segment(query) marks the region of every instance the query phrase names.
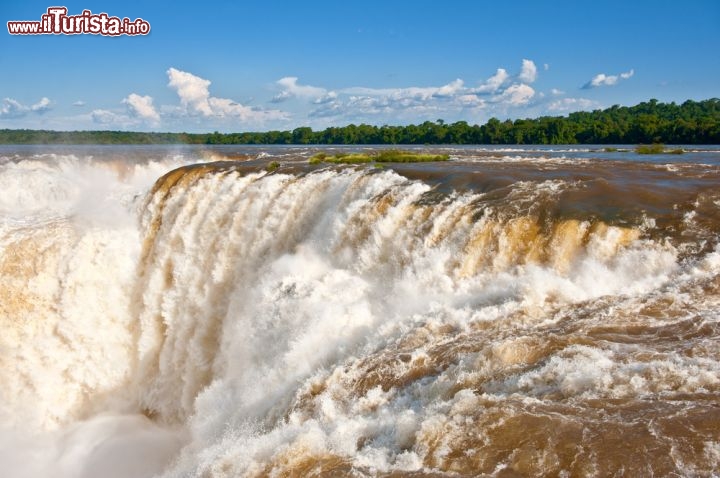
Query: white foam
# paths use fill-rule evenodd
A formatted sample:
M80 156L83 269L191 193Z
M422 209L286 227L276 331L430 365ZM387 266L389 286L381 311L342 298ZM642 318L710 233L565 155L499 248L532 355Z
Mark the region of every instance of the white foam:
M16 325L15 342L3 341L3 427L11 437L13 428L28 422L37 435L0 459L20 476L42 475L56 464L59 476L198 476L249 476L268 472L268 463L292 465L308 458L336 457L370 473L422 470L428 452L419 437L471 416L467 411L480 406L473 384L481 380L486 396L542 400L553 393L572 398L637 397L675 391L717 390L720 368L713 358L667 354L645 359L630 349L570 344L529 370L518 368L532 359L532 343L511 333L560 323L563 308L609 297L622 301L672 288L672 283L706 277L720 268L720 248L691 268L682 268L672 245L637 238L626 230L610 226L591 232L588 224L577 226L588 240L563 266L517 259L502 215L488 207L478 220L473 207L483 196L456 194L429 207L419 202L431 188L393 173L331 168L302 176L228 173L201 175L149 200L137 223L134 215L151 183L168 165L142 165L120 176L100 163L82 164L61 161L61 165L11 163L0 166L0 179L13 192L4 198L3 251L22 239L34 241L42 252L35 268L15 290L26 290L37 307L1 320ZM434 348L498 323L507 326L486 337L487 344L398 387L357 386L385 365L398 377L433 359ZM468 238L485 231L497 236L488 265L463 269L458 263L473 252ZM573 184L561 181L515 184L514 194L550 197ZM377 359L405 342L414 344L404 361L386 363ZM36 447L63 448L35 464ZM442 447L431 452L442 462L451 450ZM26 196L26 186L51 185ZM23 229L11 223L12 218L25 221Z

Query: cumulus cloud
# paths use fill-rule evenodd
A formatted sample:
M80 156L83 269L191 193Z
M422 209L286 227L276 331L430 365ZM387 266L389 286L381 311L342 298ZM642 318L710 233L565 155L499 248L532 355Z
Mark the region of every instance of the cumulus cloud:
M335 92L331 91L321 97L314 100L313 99L313 104L324 104L329 103L336 100L338 98L338 94Z
M477 108L482 108L486 106L486 100L482 99L476 95L472 94L465 94L457 97L457 102L464 107Z
M191 113L207 116L214 115L208 100L210 96L209 89L210 81L199 77L187 72L181 71L171 67L167 71L169 81L168 86L176 91L180 99L181 105Z
M349 110L345 103L340 101L330 101L332 102L325 103L310 112L308 116L312 118L324 118L340 116L346 114Z
M84 101L80 100L78 100L72 104L72 106L81 107L85 106L87 104Z
M316 99L324 97L329 93L326 89L307 85L299 85L297 77L283 77L275 83L281 87L282 91L273 97L272 102L278 103L296 97Z
M505 82L509 79L509 75L505 69L498 68L495 74L489 78L480 86L474 90L474 92L481 93L493 93L499 90Z
M339 91L342 93L356 96L379 97L384 97L390 102L394 102L399 104L410 105L417 102L426 102L435 99L452 98L458 94L465 91L464 83L461 79L457 79L449 83L438 87L416 87L394 88L377 88L357 87L347 88Z
M441 97L450 97L454 96L459 92L463 90L464 81L460 79L456 79L456 80L439 88L434 92L434 96Z
M509 110L542 104L547 108L548 103L542 100L544 95L529 85L538 79L538 68L532 60L523 59L520 71L512 76L503 68L496 69L494 74L480 82L469 85L460 77L436 86L412 86L388 88L373 88L361 86L331 90L322 86L303 84L297 76L286 76L276 81L276 93L270 100L273 104L293 99L302 100L305 104L304 114L311 118L336 118L331 121L404 121L413 122L439 118L476 118L493 114L508 114ZM283 122L291 117L287 111L247 106L231 99L211 96L211 81L189 72L170 67L166 72L168 79L167 86L176 93L179 101L169 104L156 105L153 97L132 93L120 101L125 109L96 109L83 117L99 124L135 127L143 124L156 126L167 119L170 125L185 125L189 118L207 128L249 122L256 125L268 122ZM38 113L50 107L50 100L44 99L30 107L25 107L14 100L6 99L0 113L4 117L32 112ZM582 108L584 103L567 101L551 103L551 109L560 111L564 108ZM564 93L553 89L552 94L558 96ZM74 105L83 106L84 102L78 101ZM293 106L302 111L300 104Z
M564 99L557 100L549 104L548 110L554 112L563 112L589 110L596 109L600 107L599 103L595 101L583 98L562 98Z
M312 103L319 106L309 113L309 117L322 118L341 116L354 121L360 119L384 117L397 120L403 118L413 121L433 115L462 114L472 114L482 109L501 110L528 105L531 101L543 97L542 93L538 93L528 84L537 80L539 70L533 61L524 59L520 73L512 78L504 68L498 68L494 74L476 86L466 86L464 80L458 78L446 84L439 86L392 88L370 88L360 86L340 89L333 93L316 86L299 85L296 77L288 77L281 79L284 90L272 100L277 102L288 98L304 96L313 99ZM299 90L298 87L305 87L305 90Z
M533 83L537 78L538 73L537 68L534 62L523 58L521 72L518 77L519 80L524 83Z
M581 88L585 89L590 89L603 86L612 86L617 84L620 80L624 80L628 79L634 75L634 71L632 68L630 71L622 73L618 75L605 75L603 72L595 76Z
M136 118L156 124L160 121L160 116L153 106L153 99L149 96L143 96L133 93L122 101L127 107L130 116Z
M168 76L168 86L178 94L179 104L166 104L156 105L152 96L132 93L120 101L125 109L96 109L83 117L101 125L110 125L126 128L136 128L142 124L156 127L166 120L185 127L187 118L207 118L210 122L203 120L202 124L208 127L216 127L243 122L250 122L254 124L262 124L271 120L285 121L289 116L287 112L265 109L243 105L231 99L214 97L210 91L211 81L187 72L170 67L166 72ZM85 102L77 101L74 106L84 106ZM37 108L45 107L44 101Z
M3 99L2 107L0 107L0 118L18 118L26 115L28 111L28 108L17 101L8 97Z
M555 96L557 96L565 94L565 92L561 90L554 88L553 87L550 91L551 94Z
M52 106L52 102L47 97L43 97L41 100L34 104L29 106L25 105L14 99L10 98L4 98L1 106L0 107L0 119L11 119L24 117L30 113L43 114L50 110Z
M310 113L310 117L346 116L350 117L358 115L364 116L391 115L407 113L420 114L439 109L439 104L453 102L454 98L450 96L457 88L457 83L454 82L440 87L415 87L391 89L378 89L358 87L341 90L343 96L324 103Z
M287 118L287 113L277 110L265 110L258 108L246 106L229 99L210 97L208 101L215 116L222 117L229 117L239 119L240 121L247 122L255 121L262 122L269 120L281 120Z
M309 117L342 117L352 121L363 120L376 121L380 116L395 121L405 119L413 121L433 115L444 116L450 114L473 115L480 109L503 109L524 106L537 97L542 97L529 84L538 79L538 68L532 60L523 59L520 72L513 77L503 68L498 68L493 75L475 85L467 85L463 79L458 78L439 86L413 86L389 88L375 88L360 86L343 88L332 91L322 87L302 84L296 76L287 76L275 82L281 89L270 101L277 103L294 98L303 99L316 107L309 112Z
M114 124L119 123L124 121L126 119L121 115L119 115L111 111L102 109L96 109L91 112L91 117L94 122L100 124Z
M35 104L30 107L31 111L36 113L43 114L51 109L51 101L47 97L43 97L39 102Z
M171 67L167 72L169 80L168 86L175 90L179 97L181 105L181 115L225 118L230 117L245 122L263 122L269 120L286 120L289 114L278 110L266 110L243 105L230 99L212 97L209 91L210 81L187 72L181 71Z
M498 101L505 102L512 106L517 106L527 104L532 99L535 94L534 89L528 85L524 84L514 84L510 86L499 96Z
M119 110L95 109L89 113L89 117L92 122L101 125L125 128L132 127L136 127L142 123L149 124L156 127L159 124L161 117L153 105L153 99L149 96L143 96L133 93L122 100L120 103L125 105L125 111Z

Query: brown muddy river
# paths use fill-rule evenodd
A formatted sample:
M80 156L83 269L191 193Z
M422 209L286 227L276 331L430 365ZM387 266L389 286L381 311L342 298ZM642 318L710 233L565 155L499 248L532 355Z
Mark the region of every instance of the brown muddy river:
M683 155L638 155L631 151L607 152L600 146L413 148L450 154L450 162L348 166L307 165L314 147L0 146L0 178L0 466L9 477L464 476L716 476L720 467L720 147L690 146ZM360 152L373 147L319 148ZM276 172L265 171L271 160L281 163Z

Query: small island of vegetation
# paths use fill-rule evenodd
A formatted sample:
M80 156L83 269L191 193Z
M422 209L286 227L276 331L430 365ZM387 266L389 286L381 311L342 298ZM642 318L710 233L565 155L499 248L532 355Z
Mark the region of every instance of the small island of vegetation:
M671 150L666 149L664 145L658 143L650 145L640 145L636 147L635 152L639 154L683 154L684 150L680 148L670 149Z
M343 164L380 163L405 163L424 162L447 161L449 157L447 154L431 154L415 153L410 151L394 150L387 150L385 151L362 153L339 153L332 155L322 152L316 154L309 159L310 164L330 163L335 164Z

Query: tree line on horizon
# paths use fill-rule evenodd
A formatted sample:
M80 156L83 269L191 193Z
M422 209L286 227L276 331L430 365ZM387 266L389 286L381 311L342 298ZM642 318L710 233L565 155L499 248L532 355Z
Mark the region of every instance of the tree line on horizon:
M0 130L0 144L321 144L325 145L362 144L606 144L720 144L720 99L713 98L701 101L688 100L681 104L661 103L654 99L629 107L616 105L606 109L589 112L575 112L565 116L545 116L533 119L501 120L493 118L483 125L471 125L464 121L449 123L439 120L401 126L349 125L342 127L331 127L315 132L309 127L298 127L291 131L278 131L231 133L171 133L108 131L74 131L66 132L35 130Z

